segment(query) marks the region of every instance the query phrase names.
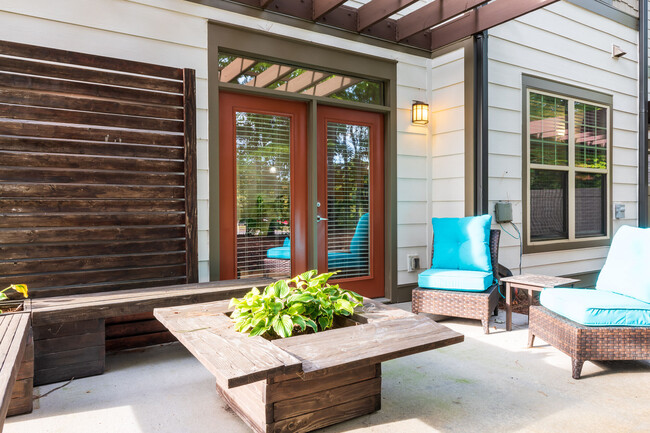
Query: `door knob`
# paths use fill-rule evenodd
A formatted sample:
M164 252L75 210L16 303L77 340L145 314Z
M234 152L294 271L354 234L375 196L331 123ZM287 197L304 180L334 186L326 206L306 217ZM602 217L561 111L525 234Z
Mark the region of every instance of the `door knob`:
M328 220L327 218L324 218L319 215L317 217L317 222L325 221L329 221Z

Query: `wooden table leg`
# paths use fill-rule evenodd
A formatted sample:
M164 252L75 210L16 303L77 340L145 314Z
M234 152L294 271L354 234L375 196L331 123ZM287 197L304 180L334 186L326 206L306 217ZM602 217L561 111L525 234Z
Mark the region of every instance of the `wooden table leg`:
M512 309L511 300L512 302L511 284L508 282L506 282L506 293L505 297L506 297L505 301L506 305L506 331L511 331L512 327Z

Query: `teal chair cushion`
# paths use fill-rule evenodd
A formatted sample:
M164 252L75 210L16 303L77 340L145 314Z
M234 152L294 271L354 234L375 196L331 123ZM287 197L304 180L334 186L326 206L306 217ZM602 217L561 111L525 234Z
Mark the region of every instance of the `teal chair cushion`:
M366 268L368 264L367 255L360 255L346 252L336 251L330 251L328 254L328 269L333 271L336 270L342 270L348 268Z
M267 258L276 259L284 259L289 260L290 258L290 247L288 246L283 246L281 247L277 247L271 248L267 250Z
M492 272L489 244L491 221L491 215L482 215L482 216L459 218L432 218L434 236L432 268L450 270L454 269L470 271Z
M617 293L601 290L565 288L547 288L540 293L540 304L550 310L575 322L588 326L650 326L650 303L646 303L634 298Z
M650 304L650 229L645 229L628 226L621 226L613 238L606 262L599 275L596 285L596 290L613 292L629 296Z
M368 246L369 218L369 214L365 213L359 220L356 227L355 232L352 239L350 243L349 249L350 253L361 256L363 255L367 255L368 251Z
M284 240L283 245L281 246L286 247L290 247L290 238L288 237L287 236Z
M462 291L482 292L488 289L493 283L493 275L491 272L450 269L438 269L432 268L423 272L418 275L418 285L422 288Z

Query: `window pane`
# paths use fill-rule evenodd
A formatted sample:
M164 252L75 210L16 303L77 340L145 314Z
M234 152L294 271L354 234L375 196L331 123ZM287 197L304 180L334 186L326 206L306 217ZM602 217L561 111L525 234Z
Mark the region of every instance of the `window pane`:
M384 105L384 84L380 81L366 80L326 71L318 71L295 66L224 53L219 53L219 81L251 87L271 89L280 91L353 101L380 105Z
M546 95L530 93L529 109L530 117L529 131L530 137L530 162L535 164L556 165L564 166L568 165L568 100Z
M580 102L575 102L575 163L577 167L583 167L607 169L607 147L608 143L607 126L607 108L600 107Z
M338 278L365 276L369 275L369 229L368 225L369 215L369 137L370 127L364 126L328 122L327 127L328 187L327 222L328 244L328 271L340 271Z
M606 235L606 175L602 174L582 173L577 173L575 178L576 182L575 198L576 214L576 237L582 237Z
M532 169L531 174L530 207L531 233L531 240L540 240L563 239L568 238L567 207L567 172L546 170L538 170Z
M243 112L236 112L237 192L237 274L241 278L269 275L276 277L289 277L290 270L290 117Z

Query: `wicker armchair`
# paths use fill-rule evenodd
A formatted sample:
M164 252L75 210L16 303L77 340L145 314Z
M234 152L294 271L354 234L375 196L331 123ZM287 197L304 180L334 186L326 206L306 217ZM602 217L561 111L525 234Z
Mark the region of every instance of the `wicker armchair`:
M433 314L481 320L484 333L489 335L489 317L496 309L499 296L498 283L498 251L500 235L500 231L492 229L490 233L489 245L493 275L497 282L484 292L474 292L430 289L417 287L412 291L412 312L416 314L421 312Z

